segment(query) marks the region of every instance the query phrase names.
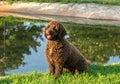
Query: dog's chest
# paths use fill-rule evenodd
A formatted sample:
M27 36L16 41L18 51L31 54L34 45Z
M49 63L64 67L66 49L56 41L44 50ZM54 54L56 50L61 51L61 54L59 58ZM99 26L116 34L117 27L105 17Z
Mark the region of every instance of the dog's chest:
M49 56L51 57L55 57L59 55L61 50L63 49L61 48L60 48L57 46L51 46L53 47L49 48Z
M49 42L47 48L48 46L47 51L48 53L49 51L49 58L53 59L60 56L62 53L64 47L63 47L62 43L54 42Z
M49 53L48 57L50 61L50 62L54 64L54 63L58 58L58 52L56 48L55 47L51 47L48 51Z
M51 58L56 52L58 50L54 48L56 47L51 47L49 50L49 54Z

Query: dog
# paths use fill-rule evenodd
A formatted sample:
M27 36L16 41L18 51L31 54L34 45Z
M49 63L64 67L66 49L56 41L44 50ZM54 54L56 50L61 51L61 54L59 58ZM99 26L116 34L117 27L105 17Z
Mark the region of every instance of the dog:
M45 26L44 33L45 38L46 36L47 42L45 51L45 55L48 63L50 74L56 75L55 76L55 78L59 78L61 75L64 69L70 72L77 74L84 72L86 72L88 68L88 66L90 63L90 61L89 61L80 53L78 49L69 42L64 38L67 33L63 25L60 23L56 21L51 21L51 23L50 21L46 27Z

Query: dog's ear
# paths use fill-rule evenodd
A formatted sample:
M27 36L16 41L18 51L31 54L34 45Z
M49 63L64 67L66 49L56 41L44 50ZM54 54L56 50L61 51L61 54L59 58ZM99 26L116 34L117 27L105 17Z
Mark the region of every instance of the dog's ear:
M59 30L59 38L64 38L64 37L67 33L64 27L60 22L57 26Z

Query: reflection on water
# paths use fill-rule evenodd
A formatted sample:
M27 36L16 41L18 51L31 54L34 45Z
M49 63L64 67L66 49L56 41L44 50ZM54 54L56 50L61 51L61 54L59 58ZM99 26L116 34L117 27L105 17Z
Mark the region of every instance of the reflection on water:
M34 59L34 55L37 56L36 53L34 54L34 52L39 52L39 54L44 53L42 52L40 53L40 52L42 49L40 50L38 50L41 45L41 41L43 41L42 33L42 29L44 26L45 25L36 22L36 23L25 21L17 21L17 19L14 20L14 18L1 18L0 23L1 23L0 26L0 41L1 39L0 44L0 74L3 75L5 74L5 71L7 71L19 68L19 66L26 66L27 64L26 60L27 62L28 60L31 65L35 62L37 61L35 60L31 60ZM30 58L29 55L32 55L33 57L30 61ZM39 59L42 57L40 57L36 58ZM29 67L27 66L28 68L29 70ZM29 59L26 58L28 57ZM41 58L43 59L43 57ZM39 63L41 63L40 61Z
M110 56L111 57L119 56L120 58L120 38L119 40L120 36L120 27L110 26L91 25L87 25L71 24L71 25L69 24L64 25L66 26L69 36L68 40L72 42L83 54L84 55L89 59L93 61L91 62L96 62L105 63L110 60Z
M48 69L47 63L44 54L44 50L46 42L46 40L43 35L43 29L47 22L36 21L23 19L19 19L11 17L1 17L0 20L0 75L2 75L14 73L23 73L31 71L47 71ZM72 24L64 23L64 27L65 26L68 33L68 37L67 39L73 43L85 56L93 62L106 63L111 63L120 61L120 27L114 27L114 28L110 26L100 26L88 25Z

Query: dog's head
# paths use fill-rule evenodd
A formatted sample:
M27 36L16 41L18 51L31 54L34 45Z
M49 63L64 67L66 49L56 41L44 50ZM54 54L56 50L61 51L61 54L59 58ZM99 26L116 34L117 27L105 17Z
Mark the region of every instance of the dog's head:
M65 38L63 37L67 34L65 29L61 23L54 21L49 22L48 24L45 28L44 33L45 37L49 40L55 40Z

